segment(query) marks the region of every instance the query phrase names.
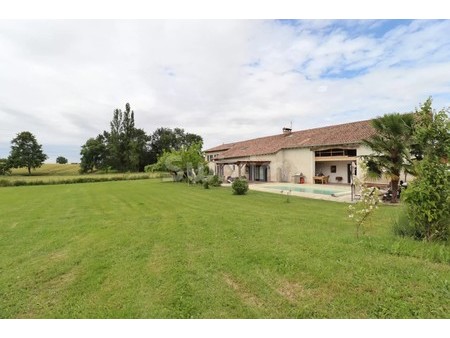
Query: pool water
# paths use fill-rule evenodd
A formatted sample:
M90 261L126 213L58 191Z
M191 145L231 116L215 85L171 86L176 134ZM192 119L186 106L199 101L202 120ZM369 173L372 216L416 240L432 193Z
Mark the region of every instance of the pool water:
M266 188L270 189L284 191L290 191L288 190L299 192L300 192L319 194L332 196L331 195L337 196L344 195L350 193L350 191L344 190L336 190L324 188L319 188L304 186L272 186Z

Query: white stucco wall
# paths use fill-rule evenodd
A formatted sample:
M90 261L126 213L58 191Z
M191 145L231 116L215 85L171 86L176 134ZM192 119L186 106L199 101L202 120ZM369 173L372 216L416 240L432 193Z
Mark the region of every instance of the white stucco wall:
M385 177L380 178L382 179L370 178L366 177L366 172L362 169L360 165L361 161L358 161L357 177L362 181L366 182L379 183L385 184L389 183L389 179ZM362 145L358 147L357 152L357 156L360 156L369 155L373 153L372 149L364 145Z
M271 168L271 180L285 182L294 182L294 175L302 173L305 177L305 183L313 183L312 181L314 164L314 153L308 149L300 148L295 149L288 149L282 150L273 156L273 160L270 166Z
M314 153L307 149L289 149L287 150L282 150L274 154L251 156L245 158L233 159L227 159L230 161L237 160L260 161L266 161L270 162L268 173L268 181L273 182L294 182L294 175L302 173L305 177L305 183L312 183L313 170L314 166ZM224 165L224 175L225 177L229 176L236 177L238 176L238 168L236 164L234 172L231 165ZM245 165L241 170L241 175L246 175Z

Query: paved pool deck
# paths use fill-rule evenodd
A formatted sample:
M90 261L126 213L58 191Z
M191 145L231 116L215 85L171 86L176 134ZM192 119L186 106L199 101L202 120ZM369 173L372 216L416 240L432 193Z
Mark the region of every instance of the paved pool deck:
M332 201L338 202L351 203L351 191L350 186L345 185L313 184L298 184L278 182L272 183L249 183L249 189L252 190L273 193L286 195L287 190L292 189L298 187L314 189L319 189L332 190L340 193L336 196L328 195L306 192L302 192L291 190L291 196L298 196L308 198ZM286 190L276 189L274 188L280 186L288 188Z

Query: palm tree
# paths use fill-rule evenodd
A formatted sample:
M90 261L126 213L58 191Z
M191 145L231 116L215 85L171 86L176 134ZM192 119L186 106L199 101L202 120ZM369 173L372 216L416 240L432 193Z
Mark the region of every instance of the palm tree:
M375 134L368 139L363 140L363 143L372 149L374 153L365 157L367 163L368 173L379 178L384 175L390 179L392 192L392 203L397 203L397 198L398 188L401 172L408 169L410 162L410 143L412 135L413 118L413 114L406 114L392 113L372 120L372 125L375 130Z

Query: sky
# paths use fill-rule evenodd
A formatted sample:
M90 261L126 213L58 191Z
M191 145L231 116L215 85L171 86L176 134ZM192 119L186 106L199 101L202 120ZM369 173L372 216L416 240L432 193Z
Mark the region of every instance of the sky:
M413 111L431 95L436 109L450 106L450 20L175 20L26 20L2 19L0 23L0 158L8 157L11 140L21 131L32 131L52 163L59 155L78 163L80 149L87 139L108 130L114 109L123 109L128 101L135 113L136 126L150 134L159 127L181 128L204 137L204 149L225 143L281 133L283 127L292 127L294 131L373 118L388 113Z

